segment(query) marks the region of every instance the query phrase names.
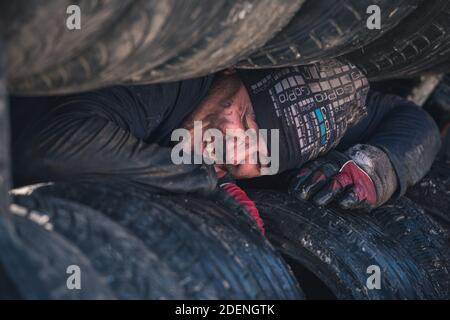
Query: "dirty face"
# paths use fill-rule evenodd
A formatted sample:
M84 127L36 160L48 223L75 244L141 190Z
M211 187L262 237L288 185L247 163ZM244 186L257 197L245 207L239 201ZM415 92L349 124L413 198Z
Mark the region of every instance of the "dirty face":
M217 75L207 96L198 107L183 124L183 128L188 129L192 136L194 133L194 121L201 121L202 131L204 132L209 129L217 129L223 134L223 147L224 159L227 159L224 164L215 164L215 168L219 178L229 172L234 178L247 178L259 176L261 167L257 160L259 157L258 152L267 153L267 148L264 142L260 139L257 141L248 138L245 134L250 129L256 130L253 132L258 132L258 126L255 120L255 116L249 96L245 87L234 71L227 71ZM194 145L195 141L191 141L193 150L204 150L208 151L210 146L208 140L202 139L198 143L202 144L195 149Z

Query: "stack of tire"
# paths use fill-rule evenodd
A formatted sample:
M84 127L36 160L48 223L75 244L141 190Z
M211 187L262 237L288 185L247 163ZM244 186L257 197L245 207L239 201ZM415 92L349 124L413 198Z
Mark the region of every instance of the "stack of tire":
M373 80L415 76L427 71L449 71L450 29L450 3L445 0L320 0L199 1L109 0L94 1L82 0L77 2L81 19L80 30L71 30L65 23L72 11L65 11L72 3L68 0L40 0L34 1L18 0L0 4L1 35L6 40L9 63L9 90L17 94L53 94L83 91L114 84L133 83L139 84L172 81L200 76L228 67L253 68L265 68L312 63L321 59L342 57L356 64ZM379 8L380 29L369 29L367 23L371 13L370 8Z
M109 298L132 299L301 299L303 295L289 268L242 212L231 212L213 201L192 197L154 195L141 188L128 185L111 185L85 181L78 183L32 186L13 191L14 200L10 208L18 237L28 246L27 250L39 255L48 265L45 282L60 282L48 292L36 293L40 297L59 298ZM70 265L78 266L82 272L81 290L68 290L66 286L66 268ZM21 290L21 283L16 283L17 290L23 297L30 298L30 292Z
M319 208L307 202L299 201L283 192L274 190L249 190L249 195L256 203L264 220L267 237L262 236L249 216L242 210L233 211L218 200L201 197L151 194L143 187L125 184L120 185L87 181L30 186L12 191L13 201L10 209L15 235L34 264L22 263L19 267L32 274L40 285L32 286L0 269L0 298L43 298L196 299L406 299L450 299L449 207L450 165L438 162L430 173L405 197L394 200L369 214L364 212L343 211L336 207ZM66 268L73 264L82 270L82 290L68 290ZM369 279L374 266L379 272L379 287L371 287ZM11 249L9 254L18 254Z
M260 0L256 1L238 0L195 1L157 0L105 0L99 1L83 0L77 1L82 21L80 30L68 30L65 21L71 16L65 13L73 1L67 0L39 0L31 2L25 0L0 4L4 25L4 32L8 45L9 69L15 71L10 74L9 83L12 92L23 94L72 92L92 89L101 86L127 82L142 83L178 80L203 75L230 66L267 42L274 33L280 31L298 10L305 0Z
M319 209L308 203L297 201L283 193L259 190L251 193L259 208L266 225L268 237L274 245L284 256L293 269L307 298L370 299L450 299L450 259L448 234L441 224L430 218L424 209L406 197L381 207L370 214L359 212L344 212L336 208ZM375 269L380 281L379 286L371 287L370 277Z
M427 71L450 71L448 53L450 49L450 2L443 0L337 0L331 5L327 0L189 1L120 0L77 1L82 13L82 30L69 30L63 22L70 0L19 0L0 3L1 57L6 52L8 63L0 63L1 82L0 89L0 298L181 299L290 299L315 298L366 299L450 299L449 207L450 164L444 161L436 162L432 172L405 197L395 200L369 214L360 212L344 212L337 208L318 208L275 190L249 190L265 221L267 237L262 236L244 209L232 210L217 198L152 194L141 186L93 181L79 181L31 186L10 192L6 88L13 94L56 94L83 91L114 84L171 81L195 77L228 67L265 68L310 63L321 59L342 57L356 64L373 80L416 76ZM377 5L381 10L381 29L369 30L366 25L368 5ZM81 270L81 288L69 289L68 282L71 265ZM379 270L380 284L374 288L369 285L370 270Z

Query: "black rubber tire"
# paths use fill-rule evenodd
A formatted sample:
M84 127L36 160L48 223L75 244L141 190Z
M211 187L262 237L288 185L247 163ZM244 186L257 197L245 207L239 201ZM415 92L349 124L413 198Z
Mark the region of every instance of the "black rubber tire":
M14 272L15 264L19 259L12 259L4 254L9 250L15 252L16 242L13 241L12 236L14 233L11 216L9 213L9 208L10 200L8 192L11 186L10 157L10 148L9 144L10 138L9 126L8 101L6 90L5 70L6 66L5 51L0 37L0 299L12 299L20 297L16 287L14 286L14 282L9 275Z
M342 55L369 43L391 29L398 24L417 7L422 0L341 0L334 1L324 0L308 0L286 27L260 49L245 60L238 63L237 67L254 68L267 68L311 63L326 58L332 58ZM366 11L370 5L378 5L381 9L380 13L382 24L380 30L369 30L366 25L367 16Z
M34 193L57 196L84 204L102 212L137 236L164 262L183 279L181 283L189 299L300 299L304 296L289 268L269 244L250 223L247 217L241 217L234 212L230 212L211 201L200 198L184 196L166 196L149 194L145 189L125 184L106 185L84 182L41 187Z
M286 194L275 191L250 191L250 196L256 203L265 222L268 236L278 250L287 256L295 271L297 265L308 270L320 279L324 285L328 287L335 297L342 299L429 299L438 298L426 269L422 266L410 255L409 246L407 248L385 233L379 224L368 216L353 212L341 212L335 208L331 209L318 208L307 202L301 202ZM366 271L369 265L378 265L382 271L381 278L381 290L368 290L365 285L369 276ZM305 287L300 278L300 286ZM305 294L308 299L308 292L305 288Z
M442 142L442 146L439 154L438 155L438 161L440 161L443 165L446 164L447 169L444 169L444 176L446 175L447 177L450 176L449 170L450 166L450 119L447 124L449 127L446 128L445 132L443 132ZM450 111L446 116L450 117ZM450 101L450 97L449 95L449 99ZM447 195L449 194L448 192Z
M0 264L0 300L17 300L21 298L21 296L14 282L9 276L7 272L4 267Z
M81 0L75 2L80 7L82 26L81 30L70 30L66 28L67 6L75 4L72 0L44 0L32 1L31 5L34 9L32 14L27 14L30 1L22 0L16 0L12 5L17 8L14 16L9 16L8 20L20 19L21 23L7 34L10 41L8 46L9 62L9 67L13 72L15 79L41 72L53 66L57 66L74 57L78 56L85 49L110 29L115 21L123 15L133 2L129 0L103 0L99 1ZM20 10L27 10L23 14ZM23 15L28 15L21 19Z
M174 81L208 74L233 65L238 61L266 43L273 35L281 30L290 20L299 9L305 0L287 1L260 1L252 2L253 8L249 7L249 1L235 4L238 11L250 9L252 14L247 19L246 25L237 26L230 24L223 30L224 23L217 24L217 20L208 27L208 33L205 37L191 42L189 47L163 64L151 70L143 70L131 76L128 80L134 83L141 83Z
M10 151L10 136L9 111L8 98L6 88L6 56L2 40L0 37L0 220L5 220L6 224L6 212L8 211L9 199L8 192L11 186L11 180Z
M441 161L436 161L433 165L429 173L417 184L408 190L407 196L422 207L428 215L432 217L450 232L450 160L448 163Z
M439 74L450 74L450 57L442 62L436 64L431 67L429 71L430 73ZM449 54L449 50L442 54Z
M10 82L11 92L18 94L31 94L64 93L87 90L122 82L126 80L138 83L158 82L191 78L209 73L232 64L262 45L276 32L286 25L305 0L288 0L230 1L226 0L208 1L182 1L168 0L160 1L136 0L122 16L108 20L109 28L99 37L72 59L56 64L40 72L24 77L11 73ZM48 19L55 21L59 19L59 15L53 16L55 10L48 10ZM33 58L29 51L24 50L23 55ZM48 52L48 58L52 59L53 53ZM61 25L58 30L64 29L66 25ZM27 46L21 44L19 49Z
M396 27L374 42L345 56L350 61L357 65L371 80L379 80L397 78L408 78L432 69L448 60L449 62L450 44L450 2L446 0L434 0L432 1L424 1L422 5L405 19Z
M450 165L450 129L447 129L446 133L443 138L442 140L442 144L441 153L439 154L440 158L444 162L449 165ZM447 169L446 173L448 177L450 174L447 167Z
M29 191L22 195L20 189L13 191L15 203L27 209L24 216L47 220L53 231L57 232L79 248L90 260L93 266L107 281L112 290L119 299L184 299L188 298L179 286L180 279L170 269L164 262L159 260L156 255L149 251L144 243L104 215L88 207L65 200L49 196L37 195Z
M407 251L408 255L420 266L426 270L426 275L429 280L421 279L422 282L427 281L433 284L434 294L426 297L430 298L435 297L439 299L450 299L450 255L449 244L445 230L429 217L421 206L405 197L402 197L383 206L372 212L371 216L385 234L389 238L394 240Z
M2 251L1 255L7 255L11 259L13 255L20 256L21 265L17 265L17 271L24 268L30 274L31 282L27 278L19 279L11 277L19 295L23 299L116 299L103 277L94 269L89 260L79 249L57 233L47 230L44 223L21 216L27 209L12 203L11 210L15 236L22 246L20 252L9 250ZM67 288L67 280L69 276L66 272L69 265L78 265L81 271L81 290L71 290Z

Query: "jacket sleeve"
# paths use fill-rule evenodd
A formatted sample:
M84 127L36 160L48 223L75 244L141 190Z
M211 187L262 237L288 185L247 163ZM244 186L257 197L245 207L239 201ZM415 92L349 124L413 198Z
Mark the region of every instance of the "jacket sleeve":
M89 107L73 106L69 103L52 111L23 134L13 147L14 171L15 185L21 185L41 182L80 179L92 179L99 180L105 178L110 181L115 179L139 184L143 184L155 189L178 193L189 192L207 193L214 190L217 182L213 167L202 165L175 165L171 160L171 149L161 147L155 144L149 144L138 138L118 124L110 120L112 115L102 116L102 113ZM111 109L107 112L115 112Z
M367 99L368 116L358 124L349 129L337 149L343 151L355 144L362 143L373 145L383 150L388 156L396 172L399 185L397 195L403 195L407 188L418 182L429 170L440 148L441 142L438 128L433 119L423 110L413 103L394 95L387 95L376 92L370 92Z

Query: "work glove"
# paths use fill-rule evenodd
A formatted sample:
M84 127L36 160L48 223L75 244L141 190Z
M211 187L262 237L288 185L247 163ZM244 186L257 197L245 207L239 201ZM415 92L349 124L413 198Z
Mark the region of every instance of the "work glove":
M337 202L339 206L345 209L364 209L369 211L385 203L397 189L397 178L393 167L387 155L380 149L370 145L358 144L343 153L333 150L324 156L309 162L299 169L293 171L290 177L289 193L302 200L311 199L317 206L324 206L333 201Z
M256 223L259 230L263 235L265 234L264 225L263 221L260 216L259 212L255 204L248 196L238 185L233 182L235 181L227 175L219 180L219 188L226 194L225 198L222 194L222 199L229 207L233 209L237 205L243 208L253 219ZM229 201L230 198L234 201Z

